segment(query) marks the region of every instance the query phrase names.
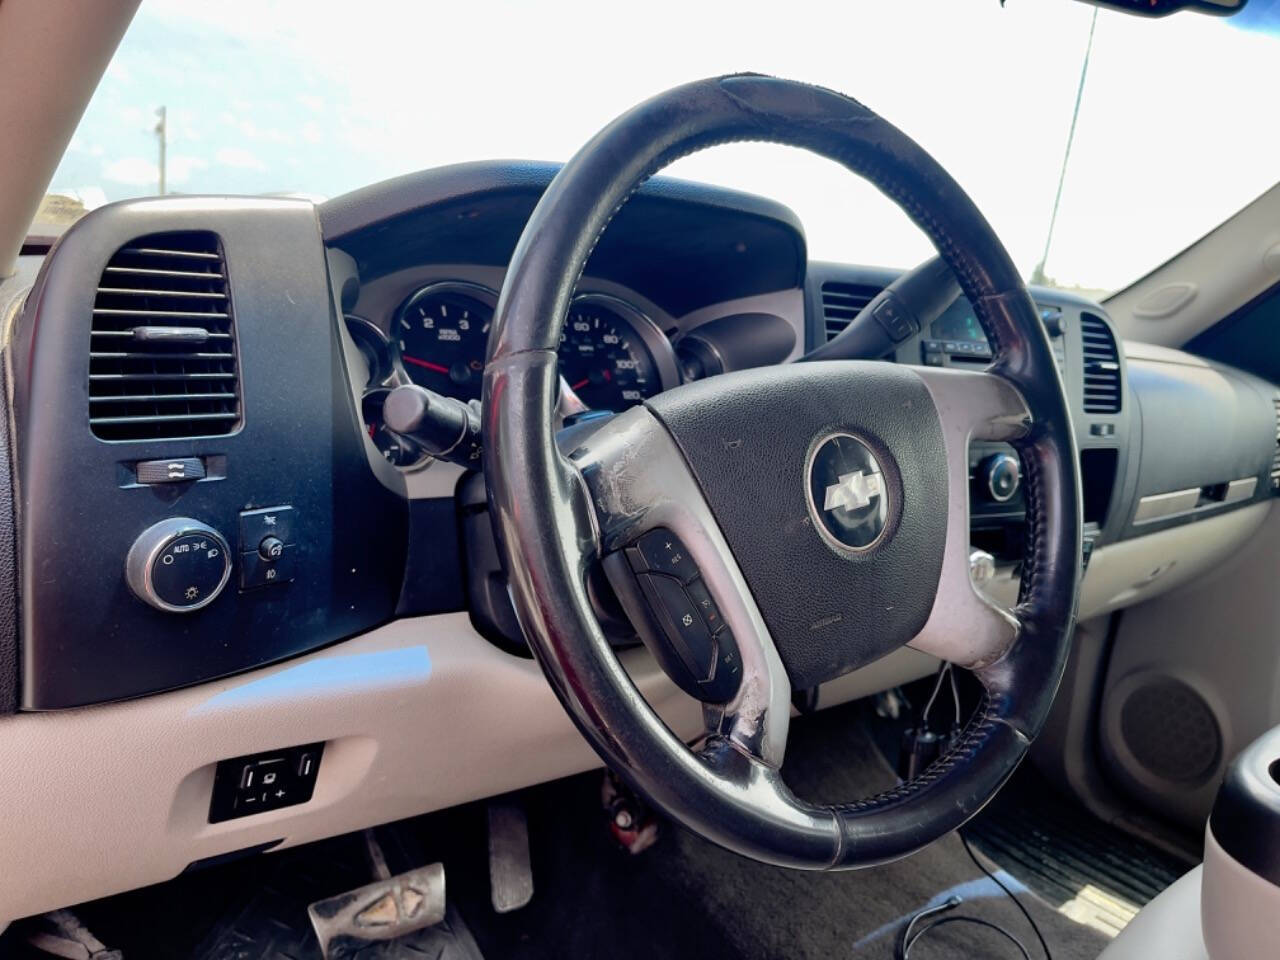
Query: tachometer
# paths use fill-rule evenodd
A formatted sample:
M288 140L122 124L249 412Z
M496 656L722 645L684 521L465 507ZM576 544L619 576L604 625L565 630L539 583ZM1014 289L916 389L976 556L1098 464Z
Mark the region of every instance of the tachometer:
M560 373L585 404L594 409L621 411L675 383L675 365L669 341L651 320L625 302L600 294L588 294L575 299L570 308L559 346ZM669 383L665 383L655 351L670 365Z
M401 307L396 319L392 334L404 372L416 383L437 392L464 400L478 399L481 395L487 339L492 320L495 297L487 288L460 282L443 282L429 285L415 292Z

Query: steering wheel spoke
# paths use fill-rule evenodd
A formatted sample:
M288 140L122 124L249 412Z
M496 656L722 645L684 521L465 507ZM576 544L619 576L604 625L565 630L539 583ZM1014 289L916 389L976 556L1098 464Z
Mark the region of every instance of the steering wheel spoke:
M790 713L790 683L765 622L703 494L670 433L648 408L639 405L611 419L570 451L569 462L578 469L594 510L598 557L603 560L626 607L629 592L635 603L653 606L653 626L670 637L646 638L668 664L672 677L704 701L709 734L725 737L743 751L775 767L782 764ZM711 635L708 664L681 639L686 626L691 634ZM726 701L706 693L727 688L726 684L735 690ZM690 674L696 674L695 683L710 673L712 680L689 688ZM630 589L618 580L638 582L642 589ZM687 596L692 609L678 607ZM646 619L645 611L637 610L635 619Z
M1026 435L1032 418L1022 398L1009 382L993 373L921 367L916 371L929 390L939 414L947 463L949 496L945 547L940 579L933 608L923 630L910 642L912 647L967 668L979 668L1000 659L1018 637L1018 618L977 591L970 573L969 445L971 441L1014 441Z

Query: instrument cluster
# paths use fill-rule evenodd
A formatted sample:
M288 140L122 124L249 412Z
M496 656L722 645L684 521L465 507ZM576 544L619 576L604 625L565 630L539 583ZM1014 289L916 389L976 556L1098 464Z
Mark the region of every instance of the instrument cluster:
M481 397L487 344L498 293L483 285L460 281L439 281L415 289L396 309L387 332L366 318L347 315L347 328L369 367L369 376L362 406L365 427L381 454L394 466L409 470L425 464L429 458L384 426L381 413L387 393L398 384L412 383L467 402ZM681 382L679 370L670 340L648 314L622 298L599 292L582 292L572 299L558 348L562 386L590 409L619 412Z

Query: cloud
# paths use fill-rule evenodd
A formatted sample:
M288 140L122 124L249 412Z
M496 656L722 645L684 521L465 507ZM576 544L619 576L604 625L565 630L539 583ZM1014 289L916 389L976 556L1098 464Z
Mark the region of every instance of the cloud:
M145 128L149 126L153 127L158 120L158 116L153 113L151 117L147 117L147 112L138 106L125 106L118 111L118 119L122 126Z
M158 169L154 160L136 156L126 156L113 161L104 166L102 175L107 180L132 186L146 186L155 185L158 181Z
M238 114L223 110L218 117L219 123L233 128L239 133L240 137L245 139L283 145L293 144L294 136L274 126L260 126L250 119L242 117Z
M154 187L158 185L158 167L155 160L138 156L128 156L113 161L104 166L102 176L107 180L136 187ZM191 155L175 154L166 159L166 178L168 186L180 185L188 181L195 172L209 167L209 162L203 158Z
M204 158L188 155L172 155L167 160L167 179L169 184L175 185L182 184L188 181L194 172L208 168L210 164Z
M106 77L123 84L129 84L133 82L133 74L126 64L117 59L113 59L108 65L105 72Z
M244 148L232 147L225 147L218 150L213 158L217 164L238 169L255 170L267 170L266 165L255 155Z

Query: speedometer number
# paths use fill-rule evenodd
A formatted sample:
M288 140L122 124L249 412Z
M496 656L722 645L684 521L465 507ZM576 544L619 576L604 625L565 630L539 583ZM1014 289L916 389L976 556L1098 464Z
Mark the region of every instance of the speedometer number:
M649 322L642 315L633 320L628 316L630 309L624 304L615 305L609 298L592 295L575 302L563 330L559 350L560 373L583 402L594 409L621 410L640 402L658 391L660 382L655 360L634 327L635 322Z

